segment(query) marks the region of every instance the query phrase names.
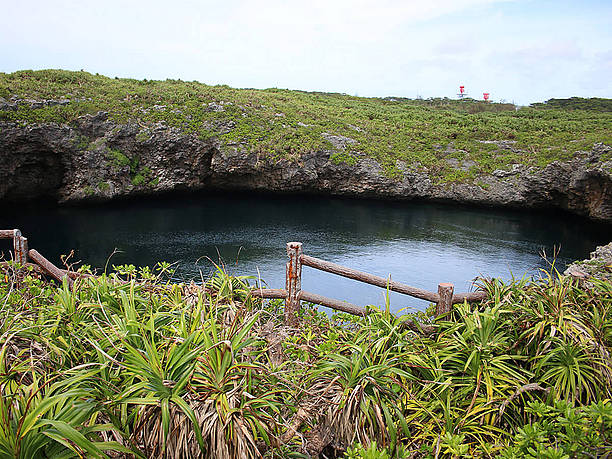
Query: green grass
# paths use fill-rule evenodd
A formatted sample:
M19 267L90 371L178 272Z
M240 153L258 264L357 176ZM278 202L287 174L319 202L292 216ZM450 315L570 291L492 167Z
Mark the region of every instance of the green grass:
M217 137L222 147L239 143L251 152L272 158L298 160L304 153L315 150L333 150L333 146L326 138L326 134L347 137L355 141L333 155L333 162L355 163L355 152L378 161L389 175L399 174L398 160L420 169L426 167L431 175L443 181L464 181L516 163L541 167L553 161L571 159L576 151L590 149L597 141L612 145L612 113L607 99L572 99L568 102L551 100L534 108L524 107L517 110L510 104L492 104L468 99L459 101L446 99L414 100L399 98L365 98L339 94L277 89L238 89L177 80L155 81L110 78L85 72L47 70L43 71L21 71L10 74L0 73L0 96L7 99L12 96L24 99L70 99L69 104L32 109L22 103L17 110L0 111L0 120L14 121L25 124L51 122L70 124L82 115L105 111L117 122L137 121L147 128L161 122L206 139ZM463 159L473 161L477 164L469 175L457 174L445 160L452 155L459 150ZM511 140L516 152L480 141ZM145 142L148 138L143 132L137 139Z
M129 158L123 153L118 149L108 149L107 156L111 163L115 168L120 169L126 166L130 166L130 170L137 166L138 161L136 160L135 162Z
M298 328L283 328L282 301L263 302L250 296L250 278L229 276L220 269L201 286L172 283L170 266L164 262L153 268L115 267L113 273L78 281L73 289L44 282L36 272L0 266L0 458L57 457L247 457L298 457L305 450L315 454L317 432L329 432L337 455L354 458L429 457L601 457L612 452L612 363L612 283L594 279L588 290L554 272L532 282L483 280L481 286L490 296L484 303L457 305L447 317L419 316L435 328L432 335L417 334L387 310L373 309L364 319L342 314L331 317L303 304Z
M141 186L146 185L152 182L151 171L148 167L144 167L135 174L132 179L132 184L135 186Z
M345 163L349 165L353 165L357 164L357 158L353 154L342 151L343 152L337 152L330 155L330 161L336 164L340 164Z

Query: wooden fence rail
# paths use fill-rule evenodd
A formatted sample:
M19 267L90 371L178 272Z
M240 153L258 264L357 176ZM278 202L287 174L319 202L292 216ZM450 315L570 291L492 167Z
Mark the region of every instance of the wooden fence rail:
M403 284L389 279L363 272L340 265L309 256L303 255L301 259L303 265L359 281L400 293L428 301L437 303L440 298L438 294Z
M387 289L421 299L436 303L436 316L450 312L453 304L469 301L481 301L487 298L486 292L454 293L454 284L446 283L439 283L437 293L413 287L385 278L360 271L303 254L302 243L298 242L288 242L287 247L288 260L286 270L286 289L256 289L251 292L255 296L263 298L285 299L285 322L289 325L295 325L301 301L306 301L357 315L363 315L367 313L364 307L359 306L301 290L301 273L303 265Z
M28 239L23 237L19 229L14 229L10 230L0 230L0 239L13 239L13 253L14 261L19 264L25 266L33 266L37 271L41 271L51 276L61 282L65 277L70 287L73 285L73 278L68 271L60 269L35 250L28 250ZM29 263L30 258L34 263Z

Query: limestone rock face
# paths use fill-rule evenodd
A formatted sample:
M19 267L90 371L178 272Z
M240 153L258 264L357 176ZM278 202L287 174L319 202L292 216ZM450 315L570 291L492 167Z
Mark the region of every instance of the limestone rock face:
M552 163L543 168L531 168L519 164L478 177L478 185L467 183L437 183L424 168L402 163L399 176L389 177L375 160L357 154L355 164L338 163L330 159L338 150L309 151L295 160L279 159L258 155L239 143L221 146L215 137L205 140L162 124L145 127L135 123L119 124L108 119L104 112L80 117L68 126L55 124L25 125L6 122L0 123L0 198L4 203L50 198L62 203L109 199L184 190L214 189L221 190L257 190L355 196L400 200L417 199L466 203L490 206L522 208L554 208L566 210L595 219L612 222L612 163L600 161L601 156L610 152L612 147L602 144L595 145L592 150L575 155L571 161ZM340 149L353 139L335 139Z
M604 246L598 246L595 251L590 253L590 258L586 260L577 261L572 264L565 270L564 275L571 276L578 279L582 283L587 286L593 278L612 281L612 241Z
M216 147L213 142L203 142L193 136L185 135L178 130L158 127L144 131L137 125L131 124L121 125L108 121L104 112L93 116L81 117L71 128L51 124L24 127L9 123L0 123L0 199L7 201L33 200L44 197L51 197L59 202L73 202L85 200L105 200L121 196L140 195L175 190L201 189L205 186L210 175L210 163Z

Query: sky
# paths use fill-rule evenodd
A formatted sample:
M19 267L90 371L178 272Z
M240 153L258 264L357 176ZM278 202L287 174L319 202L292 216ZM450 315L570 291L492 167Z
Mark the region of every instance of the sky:
M33 69L60 68L128 78L164 80L168 78L249 88L280 88L336 92L369 97L456 97L460 85L464 85L469 96L479 99L488 91L492 100L512 102L523 105L556 97L612 97L612 1L520 0L307 0L249 0L103 0L48 0L6 1L2 7L4 20L0 32L0 72Z

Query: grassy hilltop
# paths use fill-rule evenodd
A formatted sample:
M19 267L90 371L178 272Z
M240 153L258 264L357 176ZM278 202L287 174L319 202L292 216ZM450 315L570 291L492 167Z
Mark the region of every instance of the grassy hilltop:
M56 122L69 124L82 115L105 111L117 122L138 122L143 129L162 123L205 138L216 137L222 146L240 144L250 151L274 157L298 160L303 152L317 150L336 150L331 160L353 164L363 155L376 159L391 177L407 165L444 181L466 181L515 163L541 167L553 161L571 159L576 151L589 149L597 142L612 144L612 101L608 99L565 99L519 108L511 104L486 103L469 99L459 101L446 99L413 100L401 98L365 98L339 94L277 89L238 89L177 80L156 81L110 78L83 72L44 70L0 74L0 116L0 121L16 121L22 123ZM510 141L511 148L500 148L499 141ZM37 104L32 101L52 101Z

